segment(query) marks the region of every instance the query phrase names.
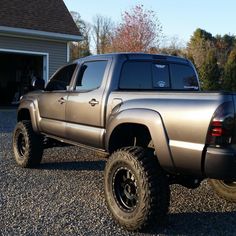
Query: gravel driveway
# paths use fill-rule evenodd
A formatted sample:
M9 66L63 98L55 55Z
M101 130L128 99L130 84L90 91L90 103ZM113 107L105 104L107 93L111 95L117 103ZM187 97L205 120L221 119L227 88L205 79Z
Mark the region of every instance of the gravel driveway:
M105 159L96 156L93 152L75 147L62 147L47 149L44 153L43 162L38 169L22 169L16 166L13 157L11 143L12 130L15 123L15 110L2 111L0 113L0 209L0 235L215 235L236 235L236 204L229 203L221 199L213 193L207 182L203 182L200 188L195 190L191 190L178 186L172 186L171 204L169 218L169 223L166 227L158 228L142 233L129 233L113 223L105 203L103 193L103 171L105 164Z

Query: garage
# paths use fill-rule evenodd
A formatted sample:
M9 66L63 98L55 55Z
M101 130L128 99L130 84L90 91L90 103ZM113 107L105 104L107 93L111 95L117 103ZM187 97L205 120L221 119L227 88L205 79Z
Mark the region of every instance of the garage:
M2 0L0 10L0 107L16 106L19 102L20 97L31 90L31 81L37 77L44 79L45 83L49 80L50 76L60 67L70 60L70 42L77 42L82 40L80 32L67 8L62 0L34 0L26 1L23 5L21 0ZM35 9L41 9L36 12Z
M43 70L48 68L44 66L47 64L47 55L43 55L24 52L25 53L19 52L6 52L0 51L0 106L17 105L21 96L33 89L31 87L31 82L35 77L39 77L47 81L46 71Z

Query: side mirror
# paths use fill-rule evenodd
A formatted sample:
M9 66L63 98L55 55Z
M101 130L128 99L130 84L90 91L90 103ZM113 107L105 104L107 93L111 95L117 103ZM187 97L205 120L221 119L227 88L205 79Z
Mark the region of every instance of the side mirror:
M44 90L45 88L45 81L41 78L38 77L36 78L32 81L31 87L32 85L33 90Z

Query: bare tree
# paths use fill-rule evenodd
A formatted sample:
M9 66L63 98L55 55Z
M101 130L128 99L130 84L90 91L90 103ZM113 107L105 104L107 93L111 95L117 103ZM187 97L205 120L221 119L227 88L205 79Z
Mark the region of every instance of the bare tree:
M91 28L90 24L81 19L81 17L79 13L77 12L71 12L71 14L73 18L83 37L83 41L78 42L74 42L70 44L71 58L72 59L74 59L84 57L90 55L91 55L90 48L90 36Z
M94 18L93 23L93 39L95 43L96 51L97 54L101 54L106 53L110 51L111 39L112 32L114 27L114 25L110 18L106 18L106 17L100 15L96 15Z
M182 56L186 57L187 52L186 51L185 42L184 44L183 40L180 40L178 36L177 37L176 35L169 38L166 37L165 44L163 44L159 51L160 53L172 55L178 56Z

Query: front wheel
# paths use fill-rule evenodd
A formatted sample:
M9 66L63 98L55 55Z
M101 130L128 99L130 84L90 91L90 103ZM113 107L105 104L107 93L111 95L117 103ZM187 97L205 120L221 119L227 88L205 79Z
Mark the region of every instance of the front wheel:
M221 197L228 201L235 202L236 202L236 181L230 181L216 180L210 179L209 182L212 187L217 194Z
M129 230L139 230L149 225L160 224L165 221L168 210L170 199L170 193L168 181L166 175L160 167L156 158L149 149L145 150L140 147L128 147L117 151L111 155L106 165L105 172L105 196L108 207L111 212L113 217L120 225Z
M28 167L28 168L37 166L41 161L43 152L43 141L42 136L39 135L34 132L30 121L24 120L25 121L18 122L15 128L13 135L13 147L15 158L16 161L19 166L24 167Z

